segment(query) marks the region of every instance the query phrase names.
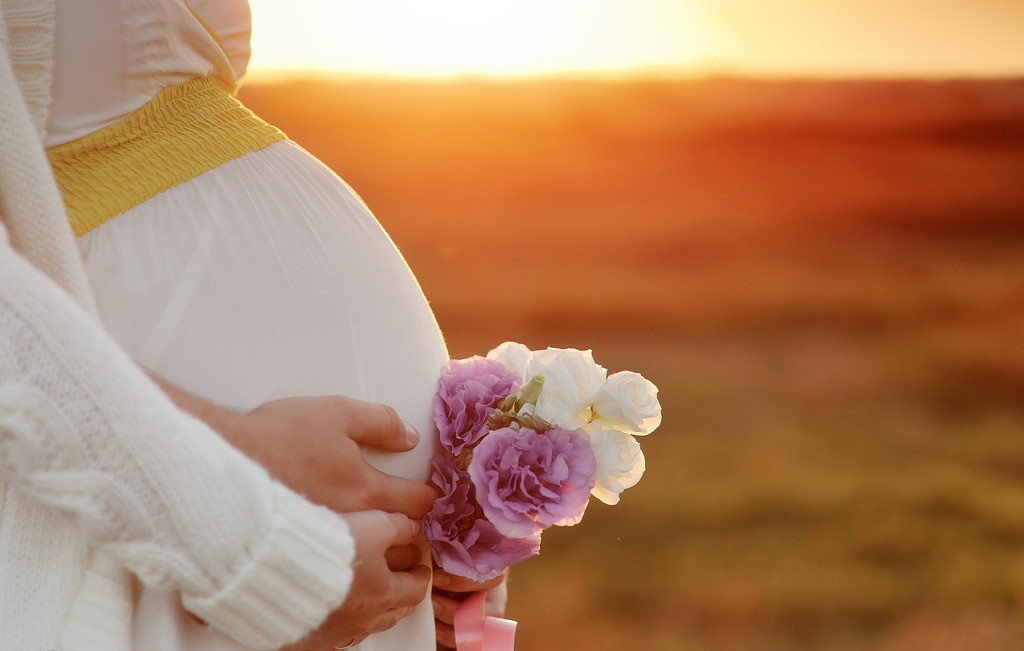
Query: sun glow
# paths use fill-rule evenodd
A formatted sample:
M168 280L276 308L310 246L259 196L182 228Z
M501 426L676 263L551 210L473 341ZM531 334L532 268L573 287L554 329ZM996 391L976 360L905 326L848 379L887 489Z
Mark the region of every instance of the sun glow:
M939 75L1016 75L1024 73L1024 3L1019 0L705 0L301 0L251 0L253 17L253 71L260 73L299 69L349 73L428 76L471 75L513 75L598 71L607 72L662 71L699 73L734 72L767 75Z
M348 72L436 76L467 74L491 74L508 75L686 65L699 46L700 32L684 0L648 0L644 2L625 2L621 0L511 0L503 2L482 0L307 0L301 4L306 13L296 14L296 4L272 0L251 0L254 20L253 69L307 68L312 67Z

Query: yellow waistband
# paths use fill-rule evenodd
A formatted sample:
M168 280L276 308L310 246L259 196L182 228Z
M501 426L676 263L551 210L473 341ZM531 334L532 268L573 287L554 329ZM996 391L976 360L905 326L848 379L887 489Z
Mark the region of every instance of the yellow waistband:
M193 80L162 90L151 101L123 120L86 137L49 149L48 155L65 203L73 230L79 236L160 193L229 161L284 139L282 132L258 118L231 95L215 77Z

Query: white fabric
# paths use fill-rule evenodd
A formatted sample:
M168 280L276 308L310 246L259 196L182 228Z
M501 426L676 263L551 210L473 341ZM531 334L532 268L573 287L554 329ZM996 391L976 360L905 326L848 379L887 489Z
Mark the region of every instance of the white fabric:
M233 86L244 72L249 53L249 10L246 0L100 0L56 0L56 16L52 100L49 110L45 145L50 147L76 139L114 123L127 116L147 102L161 89L198 77L216 75ZM216 37L206 30L216 28ZM221 49L222 44L231 55Z
M235 160L160 195L78 239L103 323L138 362L185 390L237 411L248 411L265 402L289 396L336 394L389 404L424 435L413 453L372 456L372 462L386 471L426 482L429 460L437 451L430 418L432 394L447 352L429 307L403 259L365 206L340 179L294 143L285 141ZM158 650L234 648L225 640L198 628L188 617L175 616L172 600L145 595L136 648ZM434 649L433 616L429 600L424 600L415 613L391 630L371 637L358 647L365 650L426 651Z

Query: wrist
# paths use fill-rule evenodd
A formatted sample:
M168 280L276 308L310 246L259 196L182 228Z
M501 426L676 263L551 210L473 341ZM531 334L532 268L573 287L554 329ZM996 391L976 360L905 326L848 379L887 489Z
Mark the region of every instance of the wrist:
M327 509L313 505L282 486L276 484L272 493L273 517L271 527L262 541L251 550L250 559L214 594L183 594L183 605L202 619L247 646L259 649L276 649L297 641L322 624L329 614L343 604L352 583L355 544L347 522Z
M147 374L178 408L203 422L235 447L245 429L245 415L210 403L175 386L151 372L147 370Z

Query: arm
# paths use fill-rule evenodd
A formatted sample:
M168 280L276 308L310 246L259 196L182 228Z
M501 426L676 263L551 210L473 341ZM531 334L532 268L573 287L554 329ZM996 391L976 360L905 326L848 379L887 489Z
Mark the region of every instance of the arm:
M69 518L89 544L110 554L150 585L178 588L188 609L248 646L272 649L311 634L326 647L389 626L424 595L428 571L421 566L387 567L383 551L408 544L417 528L402 516L373 513L350 516L355 543L345 520L287 490L198 421L180 412L66 294L11 250L0 227L0 478L44 507Z

